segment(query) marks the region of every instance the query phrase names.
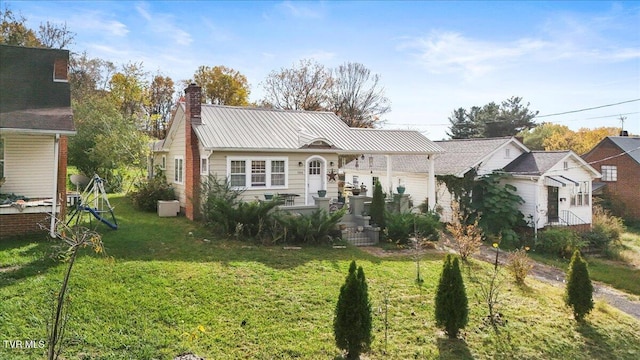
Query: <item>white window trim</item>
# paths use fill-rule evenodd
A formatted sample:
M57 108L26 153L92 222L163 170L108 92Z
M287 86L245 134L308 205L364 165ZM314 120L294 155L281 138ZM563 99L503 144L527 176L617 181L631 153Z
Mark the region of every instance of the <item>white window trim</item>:
M161 160L160 169L162 170L166 170L166 165L167 161L166 159L166 155L162 155Z
M228 179L230 179L231 173L231 161L245 161L245 182L246 186L242 187L232 187L232 189L261 190L282 189L288 189L289 169L288 157L273 157L269 156L243 157L234 156L232 157L227 157L226 168L226 175ZM266 186L251 186L251 161L265 161L266 173ZM284 161L284 165L285 185L271 185L271 171L272 167L271 165L272 161Z
M617 182L617 165L602 165L601 168L601 172L603 176L602 175L601 181L612 182ZM614 174L615 172L615 176L614 178Z
M174 171L173 182L177 184L183 184L184 182L184 157L182 156L174 156L174 165L173 169ZM178 170L178 161L180 164L180 170Z
M209 175L209 158L206 156L201 156L200 159L200 175L206 176ZM203 164L203 160L204 162L204 167Z

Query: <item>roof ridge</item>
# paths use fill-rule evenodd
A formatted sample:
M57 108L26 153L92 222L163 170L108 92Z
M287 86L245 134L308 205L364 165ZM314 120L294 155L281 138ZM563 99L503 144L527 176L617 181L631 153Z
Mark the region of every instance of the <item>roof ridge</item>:
M300 113L312 113L331 114L335 114L334 112L328 111L301 110L295 110L281 109L261 107L249 106L238 106L224 105L210 104L204 103L200 105L203 107L218 108L224 108L238 110L250 110L263 111L278 112L282 112L293 113L291 112Z

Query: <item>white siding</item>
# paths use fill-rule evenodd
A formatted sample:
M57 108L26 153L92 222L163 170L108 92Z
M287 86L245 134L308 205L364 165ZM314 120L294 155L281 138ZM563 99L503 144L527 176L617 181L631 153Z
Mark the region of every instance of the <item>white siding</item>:
M295 199L295 205L302 205L305 201L306 186L305 181L305 163L307 159L314 155L307 153L293 153L271 152L252 153L246 152L220 152L214 151L209 158L210 164L210 173L218 178L222 179L227 177L227 157L259 158L261 157L286 158L288 171L286 188L250 190L243 191L243 200L247 201L264 199L264 194L269 193L273 194L280 193L291 193L301 195ZM326 178L326 183L327 197L333 198L337 198L338 190L337 175L335 182L330 182ZM337 154L320 154L325 159L327 171L331 168L330 162L334 162L334 165L338 164L338 158ZM337 166L333 166L336 173L337 173ZM303 166L298 166L301 161Z
M568 169L564 170L564 165L562 161L557 164L548 171L545 175L561 175L575 181L579 182L588 181L590 185L589 192L591 192L592 173L580 166L582 165L572 158L566 160L568 163ZM581 206L571 206L571 197L574 190L573 186L570 185L559 189L559 198L567 199L564 201L560 201L559 211L568 210L585 222L590 224L592 221L592 198L589 198L589 203ZM546 208L546 200L544 204Z
M516 146L512 143L510 143L499 149L494 153L486 160L481 164L478 170L478 175L480 176L488 174L492 172L503 168L523 153L523 151L520 147Z
M53 189L53 178L55 166L54 161L54 137L45 135L25 135L3 134L5 153L5 165L4 174L6 181L0 190L4 193L13 193L31 198L51 198Z
M186 201L184 184L179 184L174 182L175 169L174 164L174 159L178 156L182 156L183 160L185 157L185 133L184 116L179 117L177 115L174 120L180 120L173 126L175 131L168 135L172 137L169 150L166 157L167 159L166 171L165 173L167 181L174 187L176 195L180 202L181 206L185 207ZM183 180L186 176L185 169L186 163L183 166Z

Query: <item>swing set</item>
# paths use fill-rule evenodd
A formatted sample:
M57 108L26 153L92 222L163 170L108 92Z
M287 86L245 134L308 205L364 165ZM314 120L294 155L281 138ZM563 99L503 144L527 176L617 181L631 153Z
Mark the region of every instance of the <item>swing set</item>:
M92 216L112 229L117 230L118 226L116 218L114 213L113 208L110 204L104 188L104 180L96 174L89 181L70 214L67 225L71 224L75 218L75 225L80 223L85 214L89 214L89 222L92 222ZM81 180L79 179L75 181L71 180L79 188Z

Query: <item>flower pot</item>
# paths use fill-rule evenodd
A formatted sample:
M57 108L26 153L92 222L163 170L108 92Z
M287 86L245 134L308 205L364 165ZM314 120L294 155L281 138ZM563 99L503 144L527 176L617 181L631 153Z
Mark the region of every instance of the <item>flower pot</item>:
M324 197L326 196L326 192L328 191L324 190L318 190L317 193L319 197Z
M396 189L398 194L404 194L404 193L406 189L404 186L398 186Z
M355 197L356 196L360 195L360 191L359 189L355 189L355 187L352 191L352 193Z

